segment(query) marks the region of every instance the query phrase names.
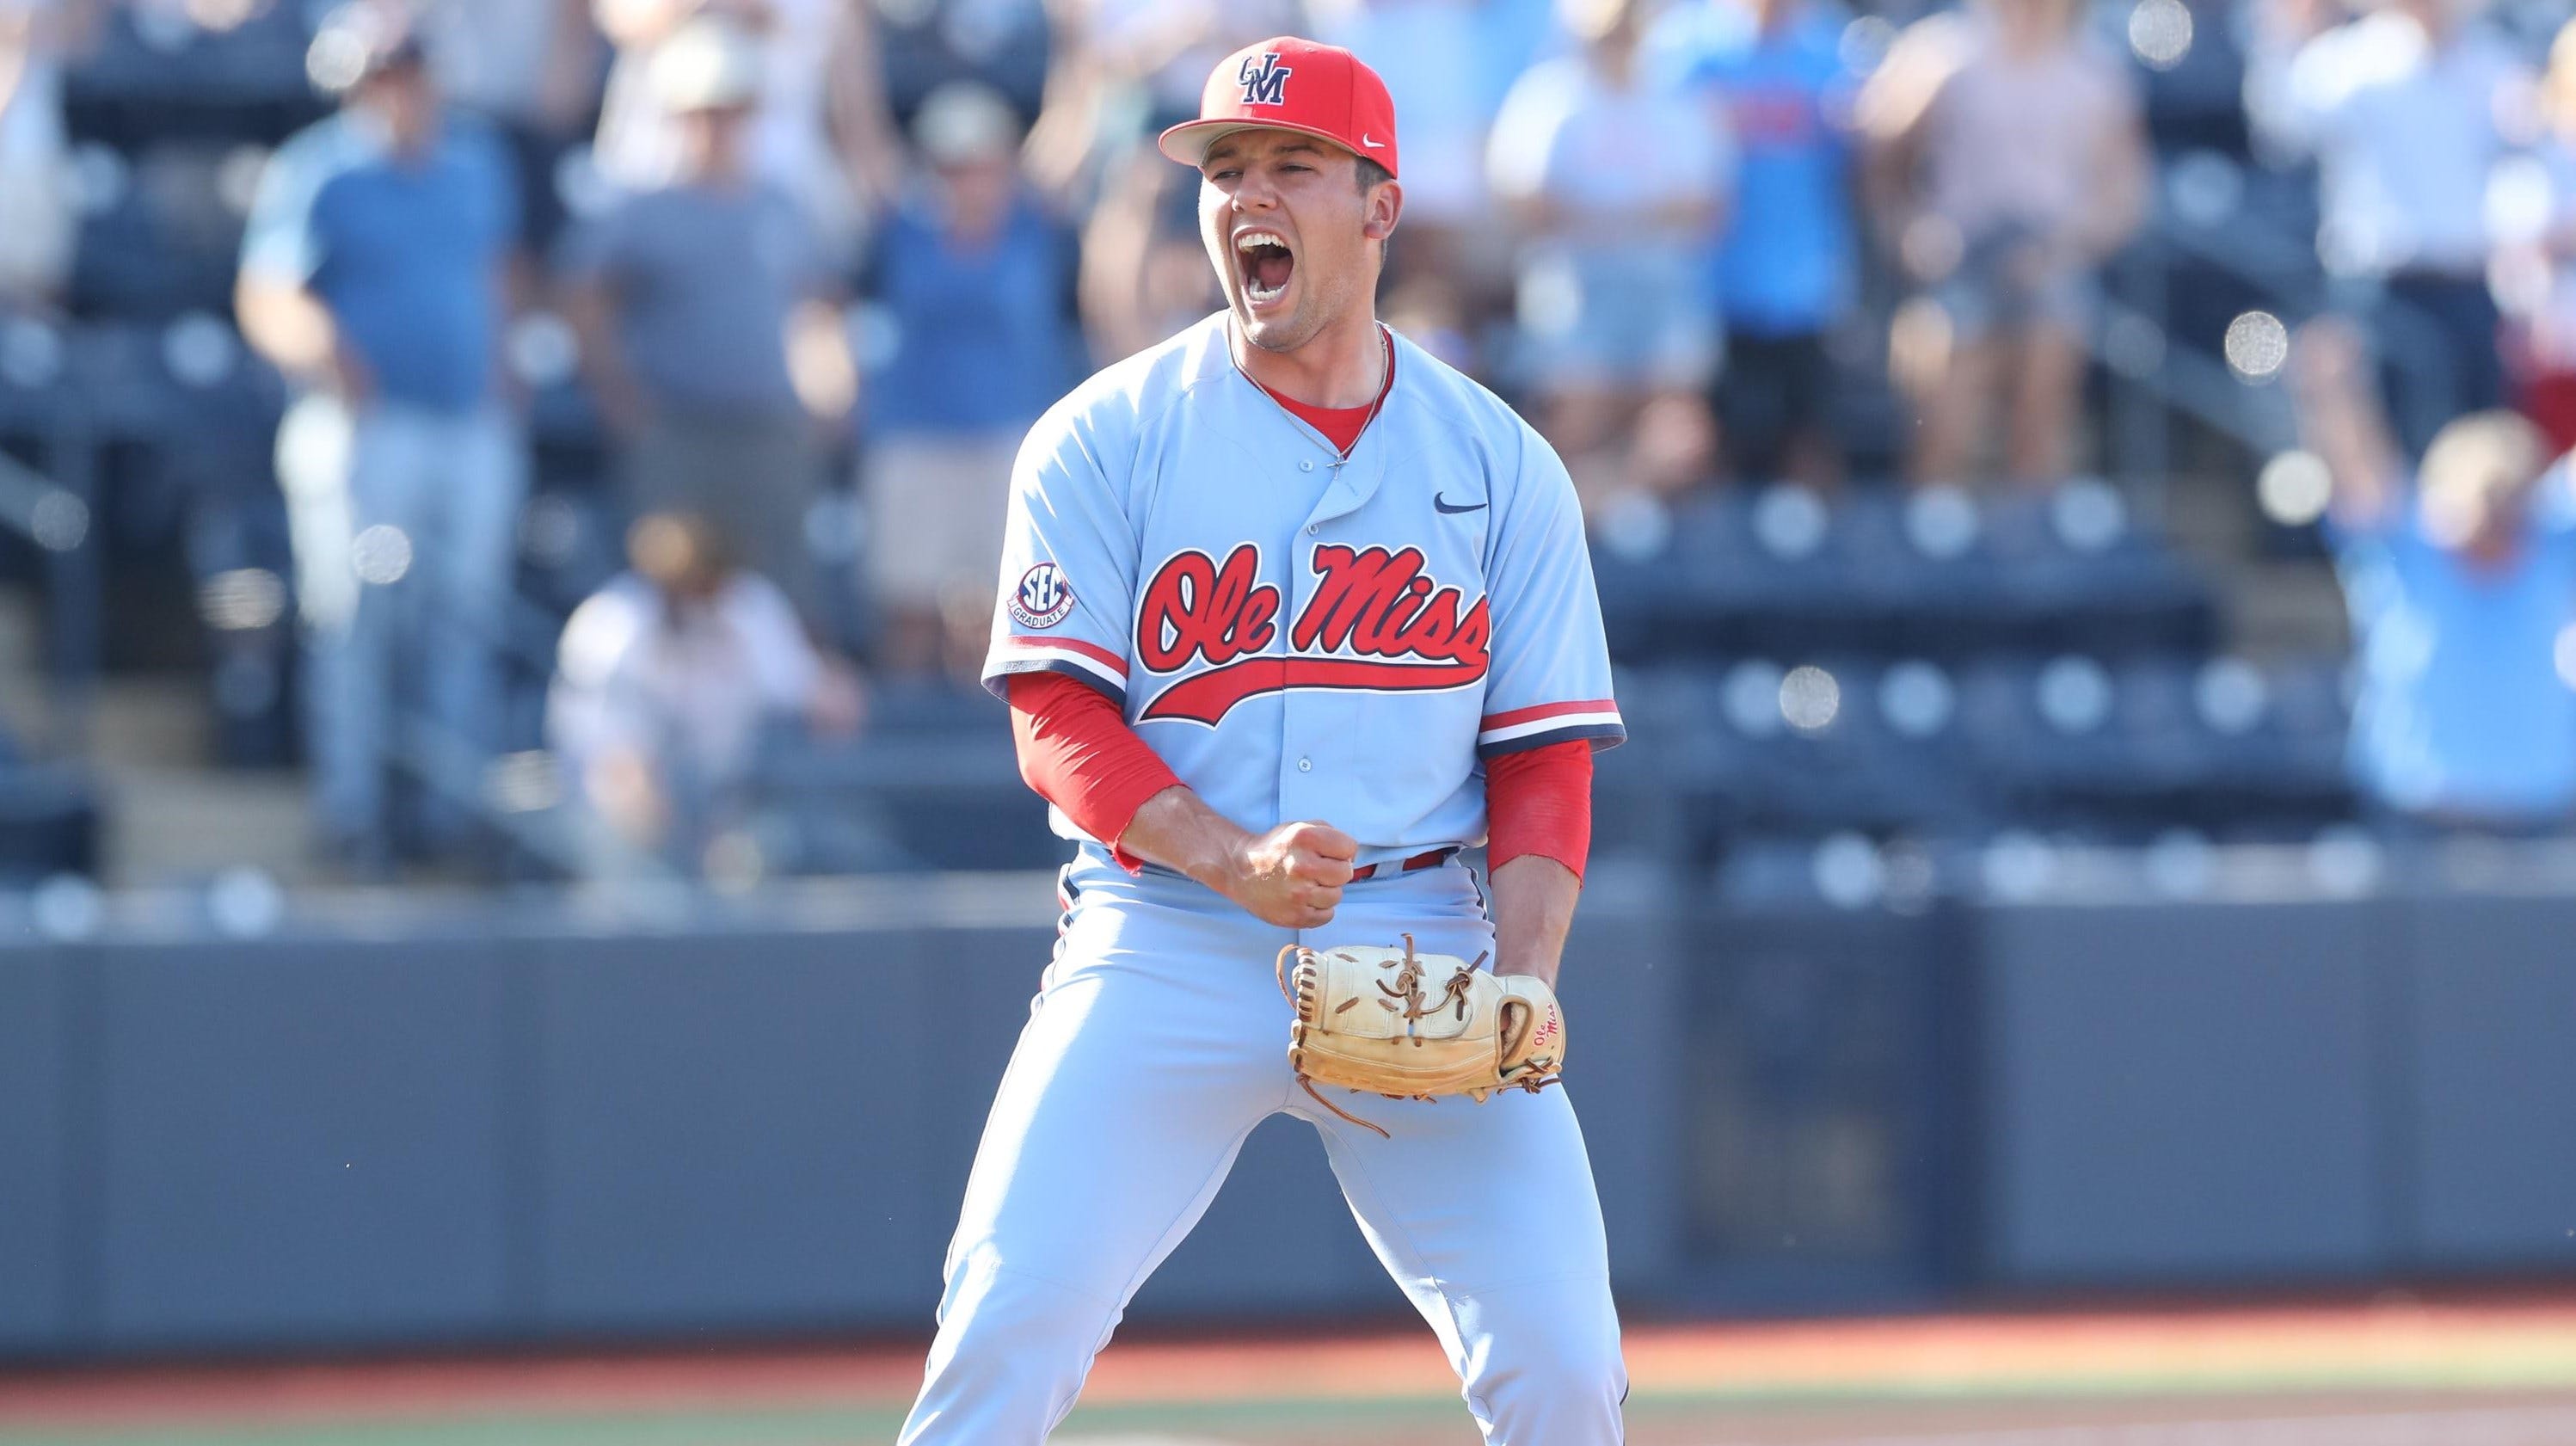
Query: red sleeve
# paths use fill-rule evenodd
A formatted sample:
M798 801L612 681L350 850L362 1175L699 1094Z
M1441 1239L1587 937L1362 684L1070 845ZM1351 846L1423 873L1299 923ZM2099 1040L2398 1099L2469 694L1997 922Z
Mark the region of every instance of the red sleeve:
M1115 860L1134 873L1143 863L1118 845L1140 805L1156 794L1181 782L1166 763L1126 725L1120 705L1093 687L1060 673L1028 672L1009 676L1008 691L1018 764L1024 781L1091 836L1108 844Z
M1531 853L1555 859L1581 878L1586 866L1591 833L1592 743L1578 738L1520 752L1499 755L1486 760L1490 868L1497 869L1514 858Z

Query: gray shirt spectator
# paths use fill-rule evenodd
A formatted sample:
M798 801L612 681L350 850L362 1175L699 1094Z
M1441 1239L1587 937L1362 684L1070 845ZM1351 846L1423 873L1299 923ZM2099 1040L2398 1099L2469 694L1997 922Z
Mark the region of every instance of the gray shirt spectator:
M631 505L706 515L737 546L748 564L782 588L819 630L827 618L806 542L806 520L818 489L822 424L848 410L855 381L815 221L756 161L752 149L766 71L757 38L734 22L707 15L672 32L655 54L650 76L679 139L678 172L669 182L630 197L569 243L566 310L581 337L584 369L617 443Z
M799 307L829 290L831 279L809 220L791 196L775 185L748 179L734 184L690 182L629 197L569 236L560 263L569 282L612 292L617 337L625 362L650 407L737 415L794 413L800 408L783 339Z
M1898 310L1890 334L1891 369L1921 408L1909 467L1919 483L1959 483L1978 476L1989 411L2006 403L2001 470L2016 482L2044 482L2064 475L2070 457L2084 371L2084 340L2095 324L2096 268L2126 241L2144 213L2151 168L2138 97L2125 71L2082 30L2077 0L1979 0L1960 12L1936 14L1903 31L1858 98L1856 118L1867 141L1864 177L1876 228L1921 293Z
M840 250L856 245L864 202L892 191L900 165L884 100L870 7L855 0L594 0L594 16L618 52L608 77L594 155L601 174L616 185L640 189L668 184L684 174L688 141L656 79L657 55L666 40L699 21L723 21L744 37L758 78L745 121L744 154L751 171L789 190Z

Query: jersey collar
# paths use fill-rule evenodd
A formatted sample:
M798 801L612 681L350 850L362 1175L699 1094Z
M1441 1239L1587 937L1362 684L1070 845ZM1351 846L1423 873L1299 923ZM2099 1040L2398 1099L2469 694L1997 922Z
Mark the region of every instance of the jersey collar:
M1357 454L1360 444L1368 438L1395 389L1397 365L1395 336L1382 320L1375 323L1383 349L1383 375L1380 390L1370 405L1369 415L1348 450L1342 449L1246 372L1235 358L1231 312L1219 312L1219 348L1225 365L1235 373L1249 390L1325 450L1341 459L1332 465L1341 470Z

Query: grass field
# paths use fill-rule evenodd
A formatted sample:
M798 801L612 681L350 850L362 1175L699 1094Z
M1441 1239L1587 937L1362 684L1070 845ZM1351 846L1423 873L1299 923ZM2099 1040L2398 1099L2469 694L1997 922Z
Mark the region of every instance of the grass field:
M2338 1307L1939 1317L1712 1326L1647 1326L1630 1331L1630 1441L1637 1446L2576 1446L2576 1302L2390 1303ZM818 1446L890 1441L920 1367L917 1343L757 1353L0 1372L0 1442L29 1446ZM1083 1404L1054 1440L1065 1446L1471 1446L1478 1440L1427 1332L1121 1341L1098 1362Z

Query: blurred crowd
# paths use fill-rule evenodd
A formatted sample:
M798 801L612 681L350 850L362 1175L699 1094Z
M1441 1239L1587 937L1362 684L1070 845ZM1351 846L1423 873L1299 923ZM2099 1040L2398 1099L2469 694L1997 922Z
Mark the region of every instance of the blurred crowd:
M2242 119L2258 160L2316 174L2315 273L2338 330L2302 334L2296 391L2333 472L2361 636L2368 780L2392 806L2420 814L2559 820L2576 808L2576 579L2536 573L2495 625L2498 589L2476 580L2558 567L2557 552L2430 522L2428 562L2384 546L2425 487L2541 517L2548 458L2576 441L2576 39L2475 0L366 0L318 14L307 69L337 110L279 147L259 178L240 251L235 313L244 338L290 381L276 474L288 502L318 808L334 857L380 867L401 690L468 750L496 748L495 659L475 642L501 625L531 456L510 344L521 319L560 316L578 343L579 374L610 459L629 567L572 615L546 714L607 867L658 858L684 870L720 826L764 728L849 733L866 715L864 678L970 677L991 605L991 570L1012 451L1031 420L1091 368L1152 344L1219 301L1195 230L1195 176L1154 154L1154 134L1194 112L1214 58L1251 38L1292 31L1349 46L1394 90L1408 158L1382 316L1521 404L1564 455L1595 515L1720 484L1788 480L1828 493L1891 470L1918 487L2047 484L2082 469L2107 270L2158 207L2146 85L2206 34L2242 55ZM294 0L0 0L0 297L39 312L58 301L77 231L61 104L65 74L118 5L220 24ZM815 561L821 519L848 497L863 518L864 631ZM2492 481L2430 486L2438 436L2477 418ZM2502 743L2469 695L2552 712L2515 746L2550 766L2494 765ZM425 822L431 848L463 847L468 817ZM414 676L405 630L441 629Z

